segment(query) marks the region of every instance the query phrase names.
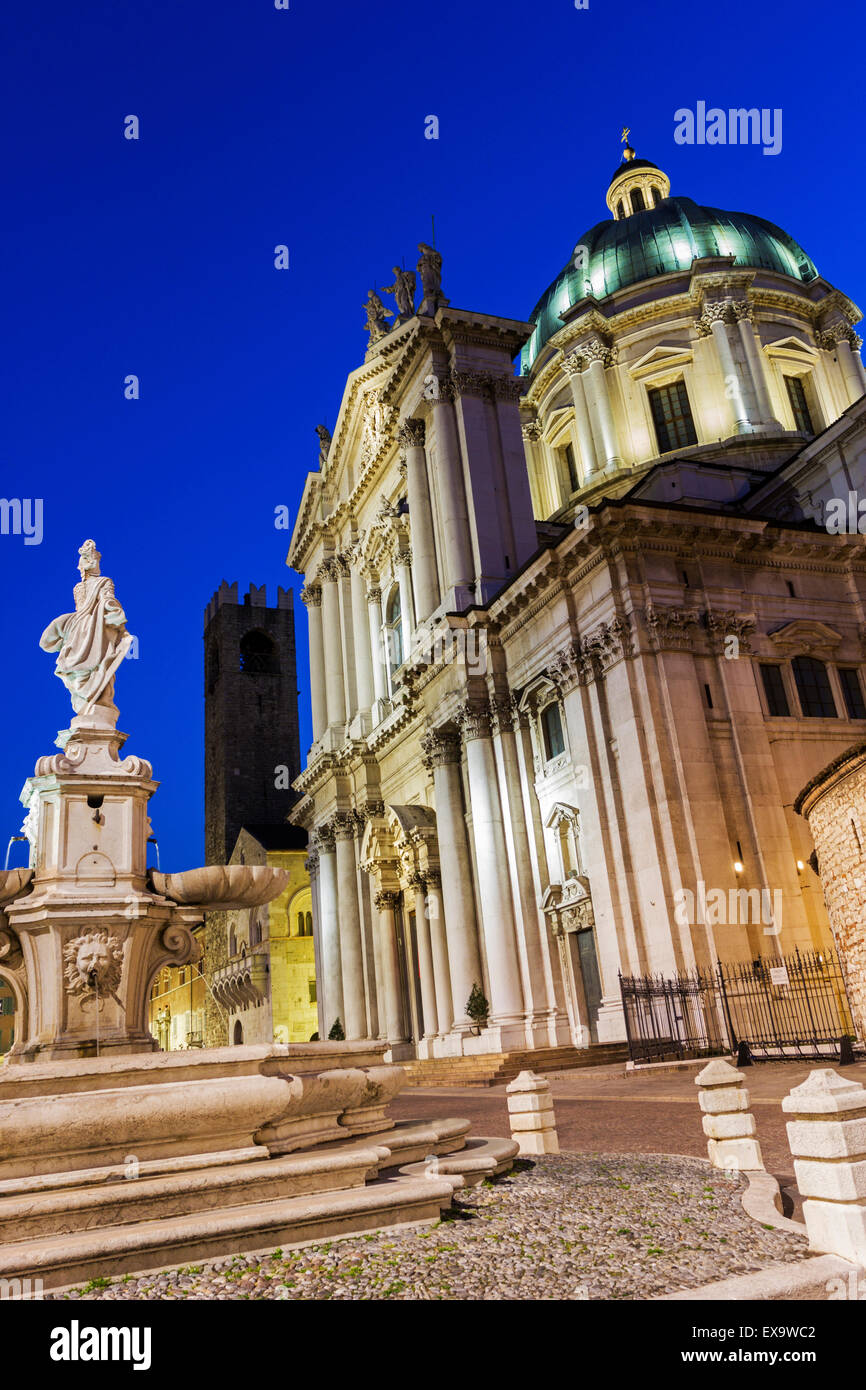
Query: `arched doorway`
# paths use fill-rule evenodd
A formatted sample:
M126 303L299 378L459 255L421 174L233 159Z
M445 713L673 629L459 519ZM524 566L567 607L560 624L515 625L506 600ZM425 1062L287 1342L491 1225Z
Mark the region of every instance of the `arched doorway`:
M237 1020L234 1025L233 1036L233 1045L239 1045L243 1044L243 1027L241 1021Z
M0 975L0 1056L8 1053L16 1039L16 1026L18 1022L17 1006L15 994L8 980Z

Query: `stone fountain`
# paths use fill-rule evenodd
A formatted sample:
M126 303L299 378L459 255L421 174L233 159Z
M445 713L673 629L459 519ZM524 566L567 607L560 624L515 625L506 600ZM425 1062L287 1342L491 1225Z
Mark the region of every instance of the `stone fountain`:
M436 1220L457 1188L508 1168L518 1146L509 1140L470 1138L467 1120L394 1123L386 1109L406 1079L401 1067L384 1064L385 1041L237 1047L162 1053L147 1027L150 984L163 966L196 962L201 954L194 930L208 910L249 907L269 902L285 888L286 872L268 867L220 866L163 874L147 870L148 805L157 787L148 761L126 753L113 694L116 674L134 639L92 539L80 548L74 612L61 615L44 631L39 645L57 654L56 671L71 695L74 715L55 743L61 751L40 758L22 793L31 865L0 873L0 968L16 997L16 1041L0 1072L0 1277L41 1279L43 1288L385 1226Z

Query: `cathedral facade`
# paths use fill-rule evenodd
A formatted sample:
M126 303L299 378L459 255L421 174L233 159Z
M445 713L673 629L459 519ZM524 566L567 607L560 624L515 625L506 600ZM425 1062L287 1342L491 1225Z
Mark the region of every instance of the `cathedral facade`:
M666 174L628 149L606 192L610 216L587 232L526 322L454 308L441 291L439 254L421 245L419 309L411 275L397 276L394 315L370 292L366 360L349 376L332 439L323 429L319 468L307 477L287 562L305 576L314 735L291 818L308 831L321 1028L340 1022L348 1038L387 1037L396 1059L611 1042L625 1036L618 977L825 947L832 941L806 824L792 807L800 787L866 731L866 566L860 529L826 524L838 501L866 494L866 380L853 327L862 315L785 232L765 220L672 197Z

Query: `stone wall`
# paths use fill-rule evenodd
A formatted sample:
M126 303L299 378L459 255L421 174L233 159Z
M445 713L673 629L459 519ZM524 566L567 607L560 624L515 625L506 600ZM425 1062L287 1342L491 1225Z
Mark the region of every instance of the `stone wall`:
M795 809L806 818L813 836L826 904L845 976L856 1030L860 1040L866 1040L866 860L866 743L855 745L823 769L803 790L795 802Z

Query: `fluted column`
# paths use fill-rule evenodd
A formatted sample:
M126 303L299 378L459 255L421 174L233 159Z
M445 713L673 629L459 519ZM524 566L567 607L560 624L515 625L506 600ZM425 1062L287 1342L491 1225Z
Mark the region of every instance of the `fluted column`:
M355 818L353 813L338 812L334 818L337 882L339 906L339 933L345 1015L344 1026L347 1040L356 1040L365 1037L367 1027L363 953L355 849Z
M753 433L755 412L754 395L751 380L747 377L742 364L735 359L731 336L733 327L730 321L733 313L729 301L706 304L698 322L698 330L703 335L711 334L714 340L725 385L725 393L731 404L736 433Z
M489 707L466 704L460 710L459 721L465 743L480 905L491 997L491 1024L508 1024L523 1020L524 1008L513 906L507 872L508 858L490 728Z
M422 622L437 608L440 599L425 446L425 423L421 420L412 419L405 421L398 436L405 449L407 472L407 495L411 533L415 603L417 621Z
M301 591L301 598L307 610L308 619L312 725L314 743L320 739L328 724L322 620L322 589L319 584L304 585Z
M508 857L513 882L515 914L519 954L524 974L524 995L527 1012L531 1009L536 1016L546 1018L554 1005L549 993L538 899L534 883L528 829L523 805L517 743L514 728L514 712L510 698L502 696L491 702L491 724L499 755L498 760L502 782L501 802L510 834L510 846L514 850Z
M849 404L859 399L866 389L866 378L859 352L862 341L848 324L838 323L826 331L815 335L820 346L836 354Z
M325 565L322 572L322 621L324 641L325 667L324 675L326 688L328 725L344 725L346 720L341 619L338 585L340 576L338 566L332 561Z
M320 935L322 960L322 973L324 1041L338 1017L345 1026L338 917L338 899L335 843L333 827L323 826L316 831L315 839L319 857L319 897L321 917Z
M453 1006L445 923L442 899L441 876L439 870L427 869L426 874L426 888L427 914L429 922L434 974L438 1031L441 1036L450 1032L453 1024Z
M605 367L613 363L613 350L596 338L580 347L580 355L587 359L588 365L581 379L585 391L599 468L611 472L622 466L608 389Z
M745 353L752 381L757 411L756 424L781 431L782 425L775 417L767 383L764 361L758 343L752 320L754 307L747 301L736 301L732 307L734 316Z
M483 984L476 922L471 859L467 834L460 773L460 739L452 730L434 730L424 736L421 741L425 764L433 770L435 804L440 865L442 869L442 894L454 1014L454 1029L469 1033L472 1024L465 1011L474 984Z
M427 911L425 881L422 875L416 873L411 880L414 896L415 928L418 950L423 1019L423 1036L429 1037L435 1036L438 1028L434 971L430 926Z
M376 893L374 901L378 914L378 933L384 1005L383 1014L384 1035L390 1043L404 1041L406 1037L406 1028L403 1020L396 935L396 920L395 916L398 897L397 892L384 890Z
M365 619L366 596L363 579L357 566L353 566L351 572L351 581L353 625L358 706L359 710L366 711L370 709L374 700L373 667L369 628L369 623Z
M577 354L570 354L563 359L563 368L569 380L574 407L576 428L583 475L581 481L585 486L599 472L599 468L587 402L581 375L584 360Z
M463 470L453 404L453 388L449 380L437 378L434 400L434 430L440 518L445 553L443 558L447 589L452 592L470 588L474 584L475 576Z
M317 985L317 1029L320 1039L326 1036L327 1030L324 1025L323 996L324 992L322 983L325 973L322 955L321 922L321 903L319 878L320 868L319 851L311 845L303 866L309 875L312 901L314 960L314 968Z

